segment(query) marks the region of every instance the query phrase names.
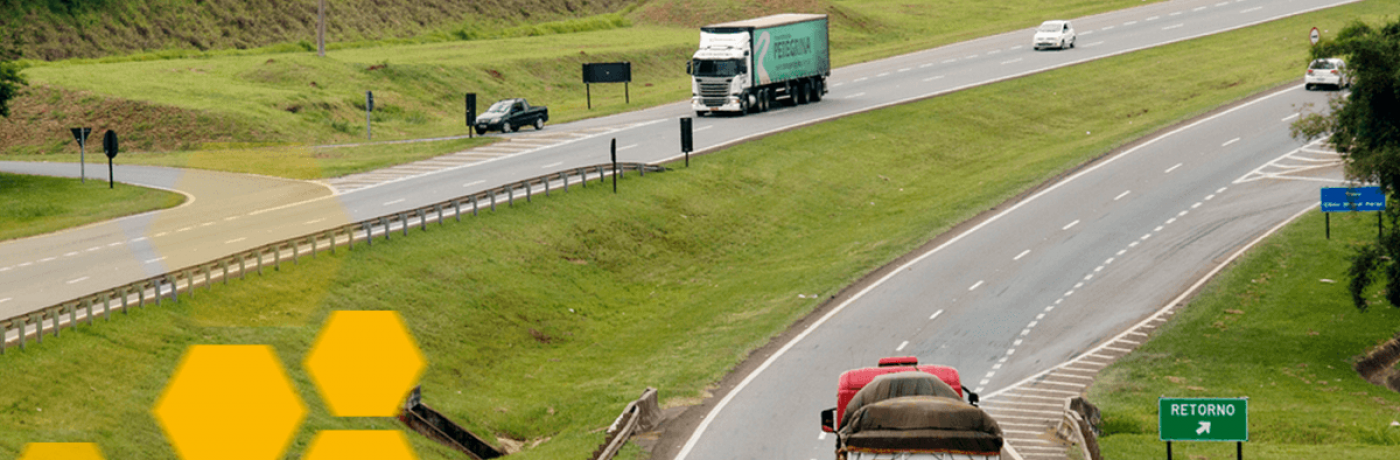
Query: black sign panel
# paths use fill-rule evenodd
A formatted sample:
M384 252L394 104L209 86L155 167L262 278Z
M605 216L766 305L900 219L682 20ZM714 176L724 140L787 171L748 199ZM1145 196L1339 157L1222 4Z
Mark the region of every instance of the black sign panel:
M103 142L103 146L106 156L111 159L118 155L118 140L116 132L112 130L107 130L104 136Z
M583 82L587 84L596 83L629 83L631 80L631 69L630 62L620 62L616 63L601 63L583 64Z
M373 96L372 91L366 91L366 103L367 111L374 111L374 100Z
M475 124L477 112L476 93L465 93L465 114L466 126L470 128Z
M70 128L75 140L80 144L85 144L85 141L89 136L93 128L88 128Z
M693 140L692 119L689 117L684 117L680 119L681 139L681 148L682 152L688 153L693 151Z

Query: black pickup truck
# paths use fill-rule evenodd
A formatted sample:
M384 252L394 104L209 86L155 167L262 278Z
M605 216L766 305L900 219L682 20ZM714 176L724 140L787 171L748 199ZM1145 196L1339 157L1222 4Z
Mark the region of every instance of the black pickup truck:
M476 119L475 128L477 134L483 134L494 129L503 132L516 132L521 126L532 125L538 130L543 129L544 123L549 119L547 107L543 106L531 106L524 98L502 99L494 103Z

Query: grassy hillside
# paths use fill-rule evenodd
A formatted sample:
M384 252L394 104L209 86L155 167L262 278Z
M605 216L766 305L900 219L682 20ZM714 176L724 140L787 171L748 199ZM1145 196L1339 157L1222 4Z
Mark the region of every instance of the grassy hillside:
M603 187L588 187L491 214L332 256L322 255L274 273L202 292L173 306L146 309L0 358L0 457L13 454L27 441L97 441L109 458L173 458L149 410L187 344L269 343L275 348L311 411L292 448L294 458L319 429L397 428L393 420L331 418L300 364L328 310L391 309L401 311L430 363L423 380L426 402L481 434L524 441L523 459L582 458L603 439L602 429L646 386L658 387L667 406L691 403L755 349L854 280L985 209L1153 130L1296 78L1308 51L1296 32L1315 25L1335 28L1358 16L1395 11L1398 0L1378 0L1059 70L785 133L696 159L691 168L624 180L620 196ZM415 435L410 437L422 458L453 458L454 454ZM633 446L623 458L644 456ZM1190 66L1196 73L1163 71Z
M4 0L0 15L0 30L17 29L26 57L48 61L80 57L88 58L167 50L195 50L248 49L288 43L314 51L319 1L311 0ZM581 17L617 11L634 0L327 0L326 42L350 42L415 37L431 33L464 38L489 37L494 31L516 25Z
M7 159L67 161L73 150L63 128L73 123L89 123L96 129L117 129L136 150L126 161L143 162L143 152L194 152L208 143L283 143L306 144L358 142L365 138L363 92L372 89L376 94L375 139L400 139L463 134L462 93L477 92L480 102L521 95L550 108L552 124L682 100L690 94L683 63L695 49L698 24L787 11L826 12L832 16L833 58L837 66L1037 24L1048 10L1072 17L1143 4L1137 0L1085 0L1062 6L1046 0L1025 0L1015 9L975 0L915 0L895 5L885 0L728 0L709 2L655 0L624 12L566 22L534 24L533 28L562 31L590 28L592 23L621 24L618 28L485 40L436 41L427 36L422 43L339 48L323 59L305 51L209 52L198 58L165 59L159 54L35 64L24 72L34 85L16 102L15 116L0 120L0 153ZM588 110L578 68L585 62L632 61L631 105L623 104L623 89L617 85L594 85L592 110ZM277 170L251 171L277 175ZM193 161L186 166L210 167Z

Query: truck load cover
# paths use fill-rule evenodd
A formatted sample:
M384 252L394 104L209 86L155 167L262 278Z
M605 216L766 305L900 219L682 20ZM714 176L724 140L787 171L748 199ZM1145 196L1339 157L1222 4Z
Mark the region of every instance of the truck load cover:
M923 372L906 372L877 376L851 399L838 432L843 450L848 453L947 453L982 456L998 456L1004 442L999 426L986 412L961 400L953 388L937 377Z

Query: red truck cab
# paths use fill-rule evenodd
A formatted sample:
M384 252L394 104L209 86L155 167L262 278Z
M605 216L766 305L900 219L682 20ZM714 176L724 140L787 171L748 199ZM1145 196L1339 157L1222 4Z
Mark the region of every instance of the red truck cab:
M839 424L843 417L847 406L855 394L877 377L886 374L918 371L932 374L954 389L960 397L966 397L969 403L975 406L978 404L978 396L961 385L958 371L952 367L937 365L919 365L916 357L906 356L902 357L889 357L880 359L877 366L850 370L843 373L839 379L836 408L824 410L821 414L823 432L834 432L840 429Z

